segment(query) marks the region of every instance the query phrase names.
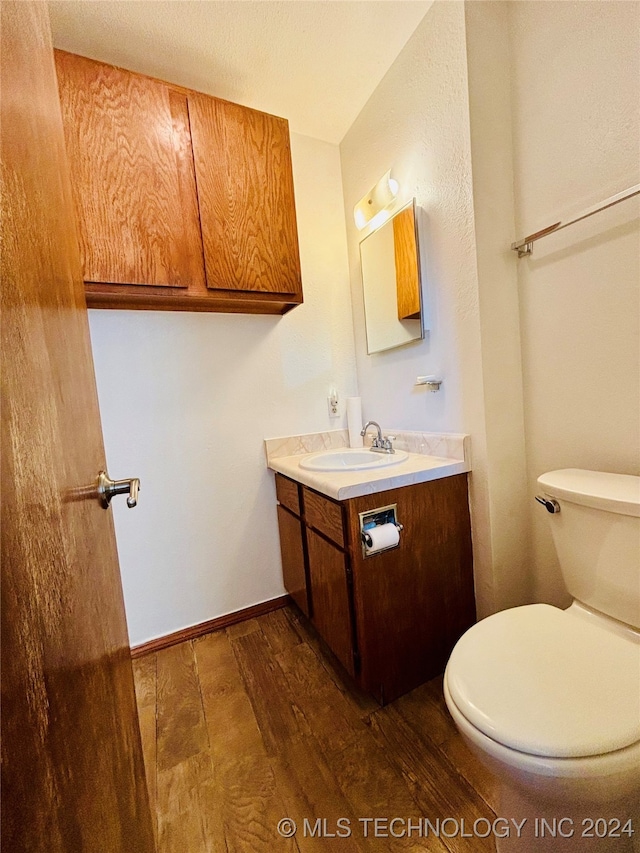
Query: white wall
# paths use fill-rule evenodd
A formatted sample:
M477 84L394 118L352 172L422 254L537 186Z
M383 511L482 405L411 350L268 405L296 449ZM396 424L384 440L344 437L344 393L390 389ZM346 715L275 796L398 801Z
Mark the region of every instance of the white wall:
M464 4L456 2L435 2L342 141L340 146L348 237L358 376L365 417L380 421L384 426L415 430L469 432L472 437L473 474L470 478L477 602L480 614L494 609L495 578L492 555L479 298L475 240L465 33ZM432 328L424 340L384 353L367 356L358 246L366 231L358 232L353 222L352 207L389 168L401 187L400 205L413 196L426 213L426 292ZM442 389L434 394L413 386L417 375L434 373L444 378Z
M535 244L533 257L518 261L521 318L527 460L530 496L535 492L535 478L544 471L567 466L617 472L640 474L640 427L639 316L640 247L637 201L629 201ZM629 2L526 2L510 3L512 54L512 100L516 220L517 234L531 233L640 181L640 4ZM530 502L533 531L533 596L562 606L569 600L562 581L543 511Z
M345 423L328 419L326 396L333 384L343 397L357 393L339 157L337 146L292 134L292 154L305 304L280 317L165 312L93 310L89 312L96 374L109 471L111 477L140 476L140 501L136 510L127 510L123 500L113 503L130 638L133 645L283 594L273 477L265 468L263 438L340 427Z
M517 258L509 248L514 239L514 185L511 101L511 60L508 3L486 1L465 3L465 14L474 213L476 244L487 454L488 493L494 588L494 607L498 609L530 602L533 595L529 541L529 512L526 469L521 348L517 278Z

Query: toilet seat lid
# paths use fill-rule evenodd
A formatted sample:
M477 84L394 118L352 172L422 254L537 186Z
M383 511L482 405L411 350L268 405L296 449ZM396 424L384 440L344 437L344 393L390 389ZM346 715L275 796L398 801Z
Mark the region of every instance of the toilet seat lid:
M629 638L569 612L542 603L502 611L477 623L459 640L450 657L446 677L451 698L468 721L487 736L508 747L530 754L551 757L579 757L601 755L640 742L640 645L635 638Z

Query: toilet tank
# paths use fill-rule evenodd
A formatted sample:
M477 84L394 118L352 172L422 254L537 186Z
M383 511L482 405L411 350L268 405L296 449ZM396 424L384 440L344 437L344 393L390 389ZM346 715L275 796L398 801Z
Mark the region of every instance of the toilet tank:
M560 512L548 515L555 546L566 585L573 598L589 607L640 630L640 477L575 469L564 469L542 474L537 481L544 495L554 498L560 506Z

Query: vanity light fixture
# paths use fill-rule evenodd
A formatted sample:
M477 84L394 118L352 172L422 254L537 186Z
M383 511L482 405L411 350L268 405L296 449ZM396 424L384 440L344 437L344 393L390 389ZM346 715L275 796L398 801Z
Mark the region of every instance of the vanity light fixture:
M354 207L354 217L357 228L361 230L367 226L375 228L391 217L390 210L397 198L399 186L397 181L392 179L389 170Z

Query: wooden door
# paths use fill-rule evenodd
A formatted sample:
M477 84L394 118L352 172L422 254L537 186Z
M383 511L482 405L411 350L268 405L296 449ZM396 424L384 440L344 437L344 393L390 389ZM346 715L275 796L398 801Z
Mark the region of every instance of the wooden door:
M189 141L184 141L188 119L186 97L178 95L162 82L72 54L56 51L55 56L67 151L72 173L72 190L78 222L83 277L86 282L187 288L190 284L204 283L201 238L196 209L195 189L191 181L192 158Z
M207 286L211 289L290 294L302 297L302 290L288 125L287 121L264 113L197 93L190 93L188 99L204 251Z
M97 400L47 10L44 2L6 2L1 3L2 43L2 345L3 367L2 408L2 845L11 853L152 852L154 844L146 787L123 602L111 513L102 509L89 486L105 463Z

